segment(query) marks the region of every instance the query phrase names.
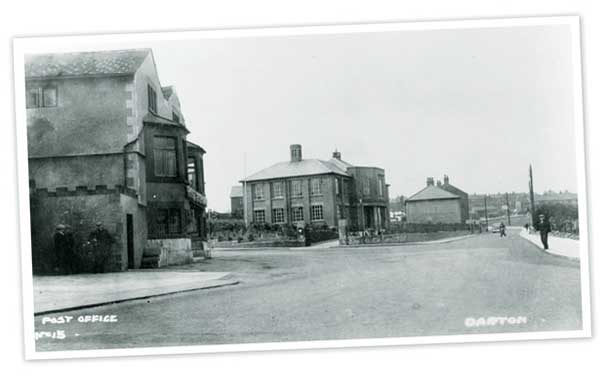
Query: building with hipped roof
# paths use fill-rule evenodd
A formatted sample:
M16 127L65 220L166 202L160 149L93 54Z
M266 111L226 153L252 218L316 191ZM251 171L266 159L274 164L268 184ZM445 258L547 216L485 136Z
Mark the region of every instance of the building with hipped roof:
M34 269L41 272L52 270L52 232L57 223L70 224L77 241L83 244L96 222L102 222L116 240L105 266L105 271L117 271L145 266L179 263L191 259L192 249L198 247L205 234L205 214L206 202L203 172L203 148L187 140L188 131L175 88L161 86L152 52L148 49L125 50L27 55L25 65L25 80L27 115L28 155L31 201L32 246Z
M428 177L424 188L408 198L405 202L406 214L408 223L445 223L449 224L464 223L469 219L469 205L468 194L451 184L448 176L445 174L443 185L439 180L436 185L433 177Z
M335 151L330 160L310 159L303 158L301 145L293 143L290 147L290 159L273 165L249 176L242 180L244 189L243 196L245 219L248 224L255 223L287 224L302 227L306 225L337 227L341 219L352 230L359 230L368 228L381 229L387 226L389 219L389 199L384 168L355 166L343 160L340 152Z

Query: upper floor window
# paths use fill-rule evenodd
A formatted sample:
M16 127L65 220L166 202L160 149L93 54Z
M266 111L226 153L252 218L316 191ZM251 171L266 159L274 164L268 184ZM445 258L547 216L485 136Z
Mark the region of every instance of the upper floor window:
M192 187L197 190L197 187L196 162L194 158L188 158L187 171L188 177L188 181L191 187Z
M264 199L264 195L263 186L262 184L257 184L255 185L254 186L254 199L256 200L260 200Z
M311 195L320 195L322 194L321 187L321 179L317 178L311 180Z
M51 107L57 107L57 87L45 87L43 88L31 88L27 90L26 97L26 108Z
M272 185L272 194L273 198L281 198L284 196L283 187L283 183L281 182L274 182Z
M340 193L340 182L339 178L335 178L334 180L335 190L336 195L339 195Z
M363 181L363 194L366 195L370 195L370 178L365 178Z
M176 141L174 137L154 136L154 175L162 177L177 177L177 156Z
M151 85L148 85L148 109L154 113L157 113L157 95L155 91Z
M178 123L180 123L180 119L179 115L175 112L173 110L172 115L173 122L174 121Z
M300 197L303 195L302 188L302 181L298 180L293 180L291 186L291 196L294 197Z
M384 196L384 180L383 178L379 178L378 181L378 193L380 197Z

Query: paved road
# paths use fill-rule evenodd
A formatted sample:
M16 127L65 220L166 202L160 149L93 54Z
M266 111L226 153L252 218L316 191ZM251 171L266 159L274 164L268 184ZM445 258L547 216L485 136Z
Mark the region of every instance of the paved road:
M36 317L36 331L64 330L66 339L42 338L36 342L38 351L157 346L361 338L563 330L581 329L580 271L578 263L547 255L515 233L504 239L490 233L445 244L366 248L295 251L279 250L219 252L210 261L184 267L206 271L233 271L231 278L239 279L240 285L135 301L54 315L116 315L119 322L79 324L75 319L68 324L41 324L43 317ZM525 317L526 323L471 327L464 326L467 319L490 316Z

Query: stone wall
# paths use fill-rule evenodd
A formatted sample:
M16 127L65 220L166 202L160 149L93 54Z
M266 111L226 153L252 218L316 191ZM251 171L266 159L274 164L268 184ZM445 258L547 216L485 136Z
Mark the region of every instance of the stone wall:
M123 240L124 224L123 225L120 197L120 192L109 192L87 195L65 195L70 192L52 192L46 193L42 191L30 197L32 252L32 257L34 273L52 273L58 267L55 254L53 237L57 224L69 225L73 232L77 251L82 250L91 232L95 230L96 221L101 221L116 241L113 246L112 257L107 266L107 270L112 271L122 270L125 247Z
M28 152L30 157L40 157L120 152L126 142L126 104L127 96L126 87L132 80L132 76L126 77L78 78L51 80L28 80L25 86L29 89L51 86L57 88L57 107L27 108L27 120Z
M171 239L153 239L147 240L147 247L152 248L159 248L160 250L159 267L170 265L176 265L190 263L193 261L193 252L191 246L191 238L173 238Z

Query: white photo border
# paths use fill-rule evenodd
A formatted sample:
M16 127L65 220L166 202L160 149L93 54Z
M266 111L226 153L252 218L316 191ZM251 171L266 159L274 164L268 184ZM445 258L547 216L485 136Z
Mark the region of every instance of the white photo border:
M580 338L588 338L592 336L588 229L583 102L580 16L538 17L441 21L398 22L313 26L296 26L180 31L24 37L13 38L15 111L16 129L18 188L22 284L23 320L25 355L27 360L127 356L282 350L432 344ZM540 26L553 25L569 26L571 33L574 120L580 237L580 254L582 321L582 330L512 333L384 338L290 342L164 347L37 352L35 348L33 281L31 250L26 111L25 101L24 54L66 51L81 51L106 44L127 43L148 43L152 41L233 38L246 38L272 36L316 35L402 31L470 29L505 27Z

